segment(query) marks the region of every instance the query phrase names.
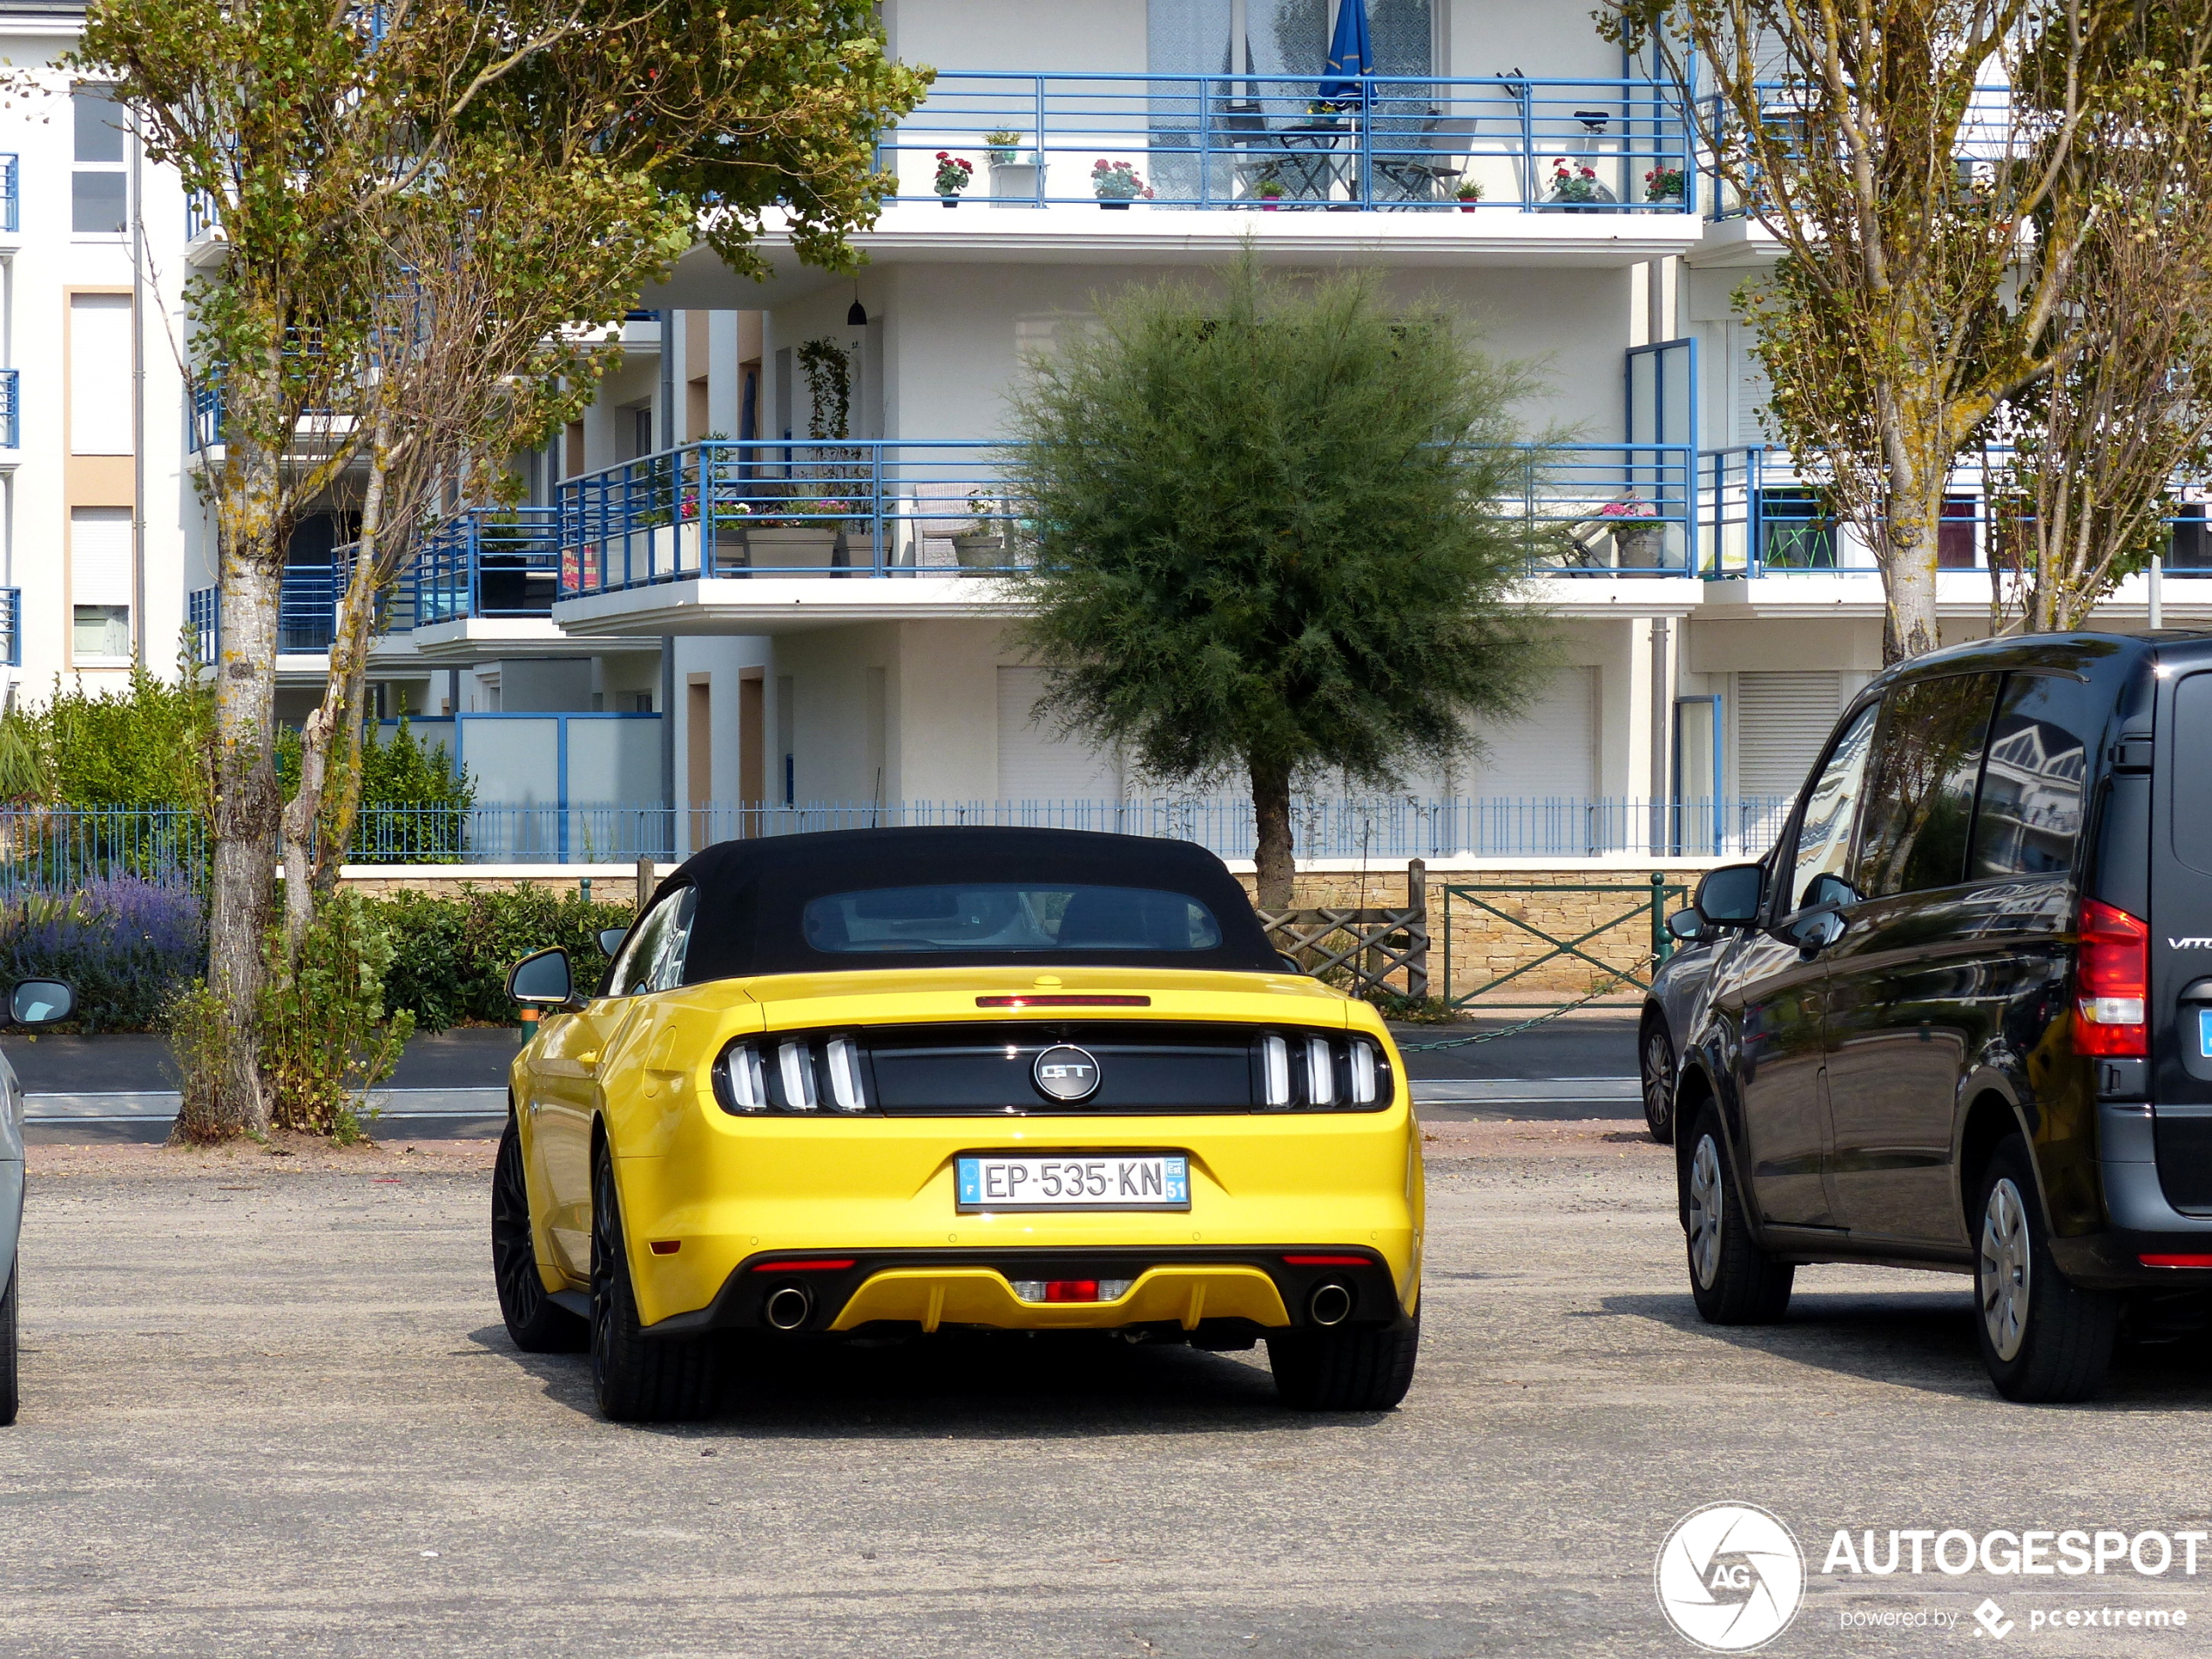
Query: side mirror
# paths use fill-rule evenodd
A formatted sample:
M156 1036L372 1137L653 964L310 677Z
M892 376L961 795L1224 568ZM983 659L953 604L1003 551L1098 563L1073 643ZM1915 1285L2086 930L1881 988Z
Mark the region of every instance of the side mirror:
M16 985L10 999L10 1012L14 1023L22 1027L56 1023L68 1019L74 1014L76 1000L72 988L61 981L25 980Z
M1723 867L1708 873L1698 884L1690 907L1711 927L1748 927L1756 923L1764 901L1765 869L1762 865L1752 863Z
M624 928L607 928L600 931L597 936L602 952L610 959L618 954L621 947L627 935L627 930Z
M529 955L516 963L508 975L507 992L509 1000L527 1005L565 1008L574 1003L573 980L570 961L564 950L556 947Z
M1668 933L1679 941L1692 942L1700 941L1705 936L1706 926L1704 920L1694 907L1678 910L1667 917L1664 925Z
M1859 902L1863 896L1848 881L1831 873L1822 873L1808 884L1800 908L1849 905Z

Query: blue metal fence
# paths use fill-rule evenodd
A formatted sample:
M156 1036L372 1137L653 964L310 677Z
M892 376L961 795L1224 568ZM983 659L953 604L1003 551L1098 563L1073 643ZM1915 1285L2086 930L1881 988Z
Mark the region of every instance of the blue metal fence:
M685 446L567 480L558 488L558 594L563 597L704 577L987 575L1027 567L1034 550L1034 526L1008 474L1016 445L983 440L709 442ZM1524 526L1534 571L1552 575L1689 573L1697 537L1695 448L1686 443L1580 443L1516 447L1512 481L1496 509Z
M1478 211L1477 206L1539 212L1691 212L1697 207L1687 130L1669 87L1646 79L1120 73L939 71L926 101L879 140L878 166L895 175L900 200L987 197L994 207L1039 207L1057 204L1275 211L1348 209Z
M2001 165L2022 155L2024 142L2034 138L2033 122L2049 122L2055 118L2015 109L2010 88L2001 83L1975 86L1961 115L1952 163L1953 174L1970 188L1978 179L1986 184ZM1698 172L1704 175L1704 198L1708 216L1715 221L1756 216L1760 189L1755 175L1749 193L1720 179L1711 152L1701 142ZM1775 81L1759 86L1765 125L1787 139L1804 103L1820 94L1807 84ZM1706 130L1719 136L1723 145L1733 145L1737 124L1718 93L1702 98Z
M20 374L17 368L0 369L0 448L13 449L20 447L21 438L19 388Z
M4 631L4 639L0 639L0 662L9 666L20 666L22 660L21 611L21 592L19 587L0 587L0 631Z
M17 233L20 228L19 163L17 154L0 154L0 232Z

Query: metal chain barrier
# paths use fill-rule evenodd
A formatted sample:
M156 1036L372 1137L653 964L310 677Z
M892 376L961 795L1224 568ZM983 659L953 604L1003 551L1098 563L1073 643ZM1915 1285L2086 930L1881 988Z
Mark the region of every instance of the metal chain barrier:
M1627 968L1620 976L1576 1001L1502 1029L1465 1037L1419 1043L1399 1043L1400 1053L1433 1051L1455 1049L1503 1039L1547 1024L1603 996L1613 995L1633 975L1656 965L1659 960L1656 953Z

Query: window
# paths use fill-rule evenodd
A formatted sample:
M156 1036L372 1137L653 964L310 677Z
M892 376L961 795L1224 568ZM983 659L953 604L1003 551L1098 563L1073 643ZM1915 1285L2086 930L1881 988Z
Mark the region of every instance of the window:
M685 887L663 900L631 934L610 975L609 995L621 996L671 989L680 984L689 933L697 900L696 889Z
M813 950L828 953L944 952L1051 950L1177 952L1211 950L1221 945L1222 933L1209 907L1193 898L1163 891L1121 887L978 883L876 889L813 899L805 906L802 926L806 942Z
M2090 686L2067 677L2014 674L2008 681L1998 706L1973 832L1970 870L1974 880L2069 871L2082 826L2088 759L2103 728L2105 703Z
M125 508L76 508L70 514L72 654L78 662L106 660L127 663L132 651L131 617L133 582L133 537L131 509Z
M1791 882L1784 902L1791 909L1823 900L1812 892L1817 882L1826 890L1843 885L1858 799L1878 711L1871 706L1859 713L1838 739L1808 792L1798 833Z
M72 233L78 235L119 235L127 229L128 218L124 114L115 106L105 87L80 86L73 91L74 156L71 186Z
M1853 886L1870 899L1949 886L1963 880L1976 790L1990 718L2000 677L1988 674L1945 677L1902 686L1885 698Z

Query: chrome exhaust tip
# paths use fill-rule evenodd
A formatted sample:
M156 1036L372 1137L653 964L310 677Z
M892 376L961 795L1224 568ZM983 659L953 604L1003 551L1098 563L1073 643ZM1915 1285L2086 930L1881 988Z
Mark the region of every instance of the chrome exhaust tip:
M812 1292L803 1285L781 1286L770 1294L764 1305L764 1316L770 1325L782 1331L796 1330L804 1325L811 1315L813 1302Z
M1312 1325L1324 1327L1332 1327L1341 1324L1350 1317L1354 1305L1351 1291L1342 1284L1332 1281L1317 1285L1309 1295L1306 1312Z

